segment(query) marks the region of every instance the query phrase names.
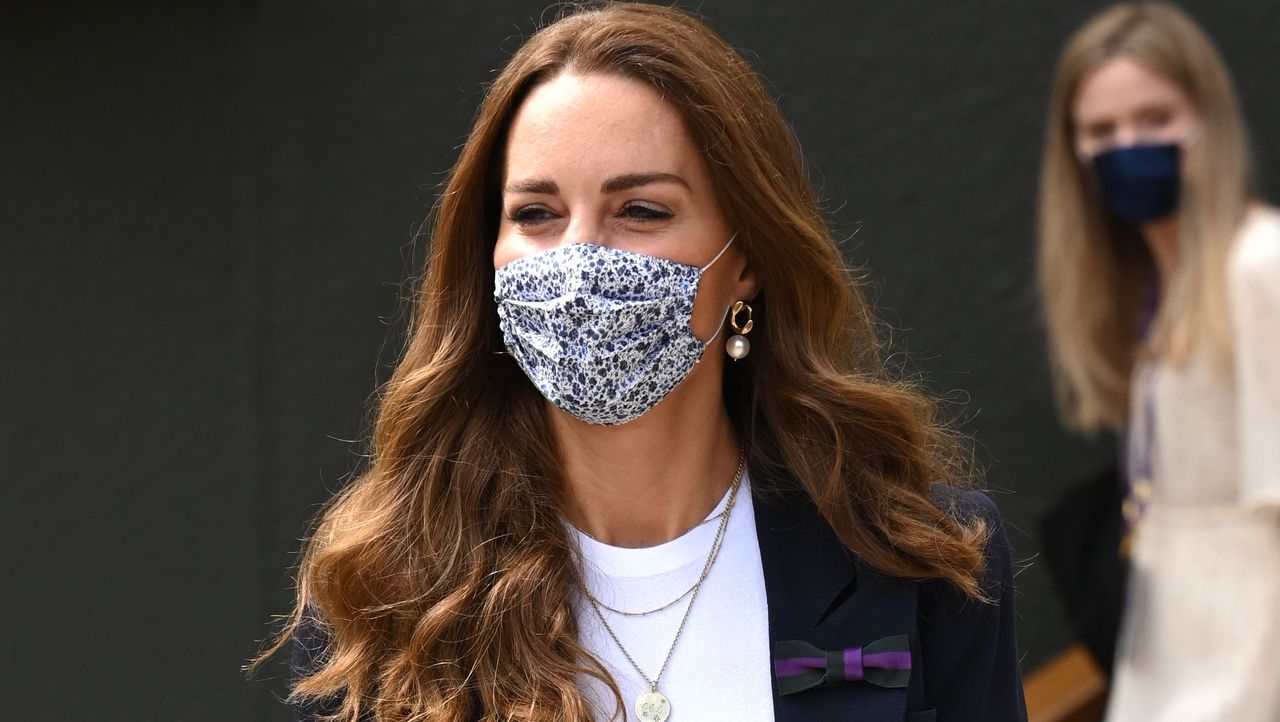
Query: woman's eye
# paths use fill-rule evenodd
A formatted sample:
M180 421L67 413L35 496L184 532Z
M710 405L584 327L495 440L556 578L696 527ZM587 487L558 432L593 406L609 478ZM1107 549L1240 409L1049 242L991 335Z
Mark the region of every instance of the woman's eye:
M525 226L537 224L554 218L555 214L549 209L544 206L533 205L518 208L508 213L508 220L514 224Z
M1163 111L1149 111L1141 116L1140 121L1144 127L1154 129L1159 129L1168 125L1172 117L1170 113Z
M622 208L618 215L624 219L643 222L647 222L665 220L672 218L674 214L665 209L647 204L637 203L629 203Z
M1092 140L1106 140L1114 133L1114 127L1110 124L1100 124L1087 125L1085 135Z

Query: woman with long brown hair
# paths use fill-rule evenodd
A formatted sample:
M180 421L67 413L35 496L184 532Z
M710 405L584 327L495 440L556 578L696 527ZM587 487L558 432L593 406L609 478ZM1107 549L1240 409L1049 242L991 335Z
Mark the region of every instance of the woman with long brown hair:
M1066 419L1081 430L1112 429L1125 435L1128 496L1125 508L1132 575L1109 715L1112 720L1280 720L1280 375L1280 214L1256 200L1251 188L1244 126L1229 74L1211 42L1189 17L1169 4L1144 2L1113 6L1090 21L1070 40L1059 62L1052 94L1041 191L1041 275L1051 349Z
M967 478L955 440L935 422L934 406L911 386L890 379L882 365L869 311L822 220L794 140L753 69L704 25L678 10L649 5L610 4L569 14L530 38L491 85L436 210L427 270L407 349L381 397L370 466L326 508L305 550L294 614L281 640L296 639L294 700L306 720L646 720L1024 720L1014 642L1010 558L997 513L987 497L940 484Z

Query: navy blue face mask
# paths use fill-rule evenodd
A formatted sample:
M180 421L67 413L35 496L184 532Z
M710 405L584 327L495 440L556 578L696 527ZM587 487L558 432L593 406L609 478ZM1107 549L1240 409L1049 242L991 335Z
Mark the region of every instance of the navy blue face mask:
M1092 160L1099 184L1100 193L1105 204L1117 217L1134 225L1140 225L1169 216L1177 209L1180 189L1180 144L1137 145L1117 148L1095 155Z

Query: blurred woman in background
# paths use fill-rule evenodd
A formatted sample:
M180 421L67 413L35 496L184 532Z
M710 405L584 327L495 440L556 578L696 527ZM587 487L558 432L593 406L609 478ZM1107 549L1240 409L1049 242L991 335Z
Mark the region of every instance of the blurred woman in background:
M1132 574L1109 714L1111 720L1280 720L1280 216L1252 193L1245 129L1229 73L1210 40L1183 12L1163 3L1138 3L1113 6L1090 21L1070 40L1059 61L1052 92L1041 186L1040 275L1057 386L1066 421L1079 430L1112 429L1124 435L1128 493L1125 507Z

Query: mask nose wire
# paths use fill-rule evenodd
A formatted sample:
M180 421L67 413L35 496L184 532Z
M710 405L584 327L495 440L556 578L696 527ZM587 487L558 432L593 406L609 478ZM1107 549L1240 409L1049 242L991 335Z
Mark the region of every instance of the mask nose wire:
M700 273L704 272L718 261L720 257L724 254L736 238L738 232L735 232L724 245L710 261L699 269Z
M1151 144L1139 139L1135 142L1114 145L1093 153L1088 153L1076 148L1075 155L1078 161L1083 164L1089 164L1099 155L1111 151ZM1197 144L1204 133L1203 125L1197 124L1182 138L1175 141L1171 141L1164 145L1178 145L1183 151Z

